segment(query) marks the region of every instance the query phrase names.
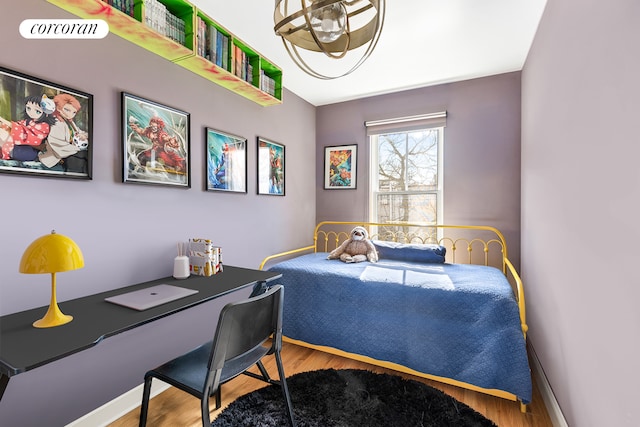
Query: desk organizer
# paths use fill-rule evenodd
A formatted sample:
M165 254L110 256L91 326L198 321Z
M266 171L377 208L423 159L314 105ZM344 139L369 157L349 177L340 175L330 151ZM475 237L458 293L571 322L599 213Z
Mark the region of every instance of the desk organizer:
M190 273L194 275L205 276L210 276L222 271L222 252L221 247L213 245L211 239L193 238L189 240L189 265Z

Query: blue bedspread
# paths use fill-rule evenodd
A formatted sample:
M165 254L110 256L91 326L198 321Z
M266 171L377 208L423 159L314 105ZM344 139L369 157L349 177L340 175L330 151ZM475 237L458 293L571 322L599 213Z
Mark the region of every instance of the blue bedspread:
M285 336L312 344L327 346L385 361L396 363L420 372L452 379L485 388L502 390L514 394L524 403L531 401L531 378L524 339L520 325L519 311L511 288L502 272L492 267L457 264L422 264L392 260L381 260L375 264L367 262L347 264L337 260L326 260L327 253L315 253L298 257L273 265L269 270L284 273L281 282L285 288L284 321L283 332Z

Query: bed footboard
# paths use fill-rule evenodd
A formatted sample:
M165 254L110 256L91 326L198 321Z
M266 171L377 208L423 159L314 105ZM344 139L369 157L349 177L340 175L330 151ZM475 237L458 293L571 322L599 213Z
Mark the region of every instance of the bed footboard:
M275 254L269 256L263 259L259 267L260 270L263 270L266 264L270 263L276 260L280 261L281 260L294 255L299 255L306 252L314 251L315 247L314 245L304 247L300 248Z

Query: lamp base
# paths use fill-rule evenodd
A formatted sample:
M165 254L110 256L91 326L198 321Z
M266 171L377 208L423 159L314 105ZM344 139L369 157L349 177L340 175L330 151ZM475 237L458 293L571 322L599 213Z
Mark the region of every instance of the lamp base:
M46 328L59 326L70 322L73 320L73 316L62 313L56 303L49 306L49 307L47 312L43 318L34 322L33 326L37 328Z

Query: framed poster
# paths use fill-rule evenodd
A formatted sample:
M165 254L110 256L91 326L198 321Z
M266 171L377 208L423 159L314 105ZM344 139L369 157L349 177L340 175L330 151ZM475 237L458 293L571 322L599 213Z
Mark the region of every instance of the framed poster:
M357 144L352 145L334 146L325 147L324 164L324 189L356 189L357 157Z
M132 183L153 184L190 188L190 114L170 107L123 92L122 101L123 182Z
M93 96L86 93L0 67L0 172L52 177L84 179L91 179L93 143L92 132Z
M257 194L285 196L285 146L261 137L257 137Z
M206 174L207 178L206 191L223 191L245 193L247 192L247 139L237 136L215 130L210 128L206 128Z

